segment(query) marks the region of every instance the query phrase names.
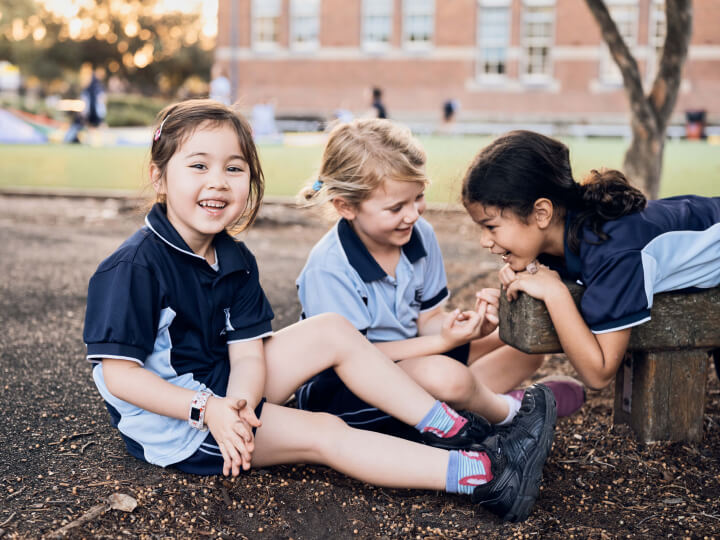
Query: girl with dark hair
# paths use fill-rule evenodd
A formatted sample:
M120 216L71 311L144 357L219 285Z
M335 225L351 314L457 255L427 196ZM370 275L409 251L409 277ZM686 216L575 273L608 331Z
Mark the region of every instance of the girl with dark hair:
M475 222L481 226L481 244L506 262L498 275L511 301L522 291L545 302L565 353L585 383L592 388L602 388L612 381L627 347L632 327L649 321L654 293L692 288L710 288L720 284L720 197L708 198L690 195L650 201L617 170L593 170L582 183L576 183L572 176L568 147L556 140L530 131L514 131L502 136L479 152L465 175L462 191L463 204ZM579 282L586 287L578 310L562 278Z

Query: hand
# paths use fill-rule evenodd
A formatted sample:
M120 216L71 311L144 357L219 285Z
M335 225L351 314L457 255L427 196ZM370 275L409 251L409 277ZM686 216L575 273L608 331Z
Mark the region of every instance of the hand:
M461 345L479 337L483 320L485 315L484 303L482 314L477 311L461 311L457 309L446 314L444 318L441 330L441 337L445 343L448 350Z
M499 272L500 281L505 289L508 300L513 301L517 298L519 291L523 291L534 298L544 301L547 296L558 286L564 286L558 273L541 264L536 263L536 270L533 274L528 271L514 272L507 263Z
M240 469L246 470L250 469L254 442L252 427L256 427L260 423L252 410L248 407L246 399L239 399L231 397L222 398L214 396L208 400L205 415L206 422L217 443L223 457L223 474L236 476L240 474ZM249 408L250 414L246 413Z
M482 319L479 337L483 337L488 335L493 332L499 323L499 308L500 290L495 288L486 288L476 292L476 298L475 311L482 315Z

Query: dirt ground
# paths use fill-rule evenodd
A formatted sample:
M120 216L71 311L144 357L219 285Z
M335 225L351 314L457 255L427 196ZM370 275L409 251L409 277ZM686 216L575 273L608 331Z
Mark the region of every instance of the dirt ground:
M712 369L708 379L704 440L698 444L637 444L626 427L612 425L612 389L593 393L579 414L558 422L553 450L546 466L542 493L530 518L522 524L502 524L497 518L460 496L441 493L374 488L318 466L286 466L255 470L236 479L193 476L144 464L128 455L117 433L109 426L107 413L92 383L89 364L85 361L82 331L87 282L98 263L140 225L142 218L131 201L0 196L0 407L4 412L0 428L0 538L35 538L47 536L101 504L113 493L128 494L138 501L131 513L109 510L70 530L71 538L396 538L599 538L720 537L720 385ZM268 204L245 240L258 258L262 281L276 313L276 330L296 321L299 311L293 283L312 244L325 232L324 223L292 208ZM480 251L472 238L473 226L462 213L428 212L443 247L454 304L468 303L477 287L494 283L498 263ZM547 361L539 375L555 372L573 373L560 355Z

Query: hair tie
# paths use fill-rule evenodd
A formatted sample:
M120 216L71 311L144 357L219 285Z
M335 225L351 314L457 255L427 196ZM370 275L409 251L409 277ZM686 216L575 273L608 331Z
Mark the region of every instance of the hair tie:
M323 181L319 179L318 179L313 183L312 188L313 190L317 192L318 191L322 188L323 184Z
M160 125L156 131L155 132L153 140L156 141L160 138L162 131L164 125L169 116L168 114L162 121Z

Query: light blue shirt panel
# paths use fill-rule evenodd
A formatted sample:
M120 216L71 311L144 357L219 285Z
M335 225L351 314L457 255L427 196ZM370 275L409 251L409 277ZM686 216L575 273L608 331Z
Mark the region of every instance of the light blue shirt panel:
M420 233L427 256L416 262L416 264L423 263L423 291L422 302L426 302L436 297L441 291L447 287L447 280L442 253L433 228L425 219L421 218L415 224L416 229ZM448 298L449 294L439 299L437 303L422 310L426 311L434 308Z
M297 281L298 293L303 312L306 317L310 317L324 313L338 313L346 318L359 330L364 332L371 324L370 312L362 299L369 296L366 285L349 265L344 267L334 264L328 265L322 264L311 264L309 260Z
M102 397L119 412L121 417L118 426L119 430L142 446L146 460L150 463L165 467L183 460L195 453L207 436L207 432L200 431L190 427L187 421L168 417L150 412L118 398L111 394L106 385L103 374L102 363L98 363L93 370L93 379ZM171 344L169 327L176 314L170 307L162 311L153 352L145 359L144 368L155 373L172 384L197 391L208 388L192 378L192 374L188 373L179 376L170 363Z
M392 341L408 339L417 336L417 320L422 302L433 299L446 288L446 278L441 252L432 228L426 221L421 219L415 225L421 236L427 255L412 264L402 250L396 270L395 278L388 276L366 283L348 261L338 235L336 226L323 237L313 249L297 281L299 297L304 314L308 317L327 312L339 313L348 319L357 329L367 331L366 336L371 341ZM439 298L435 304L425 309L431 309L439 305L447 298L447 294Z
M648 307L652 307L653 294L666 291L677 290L691 287L710 288L720 284L720 223L702 231L675 231L662 234L651 241L642 251L642 258L646 291L648 298Z

